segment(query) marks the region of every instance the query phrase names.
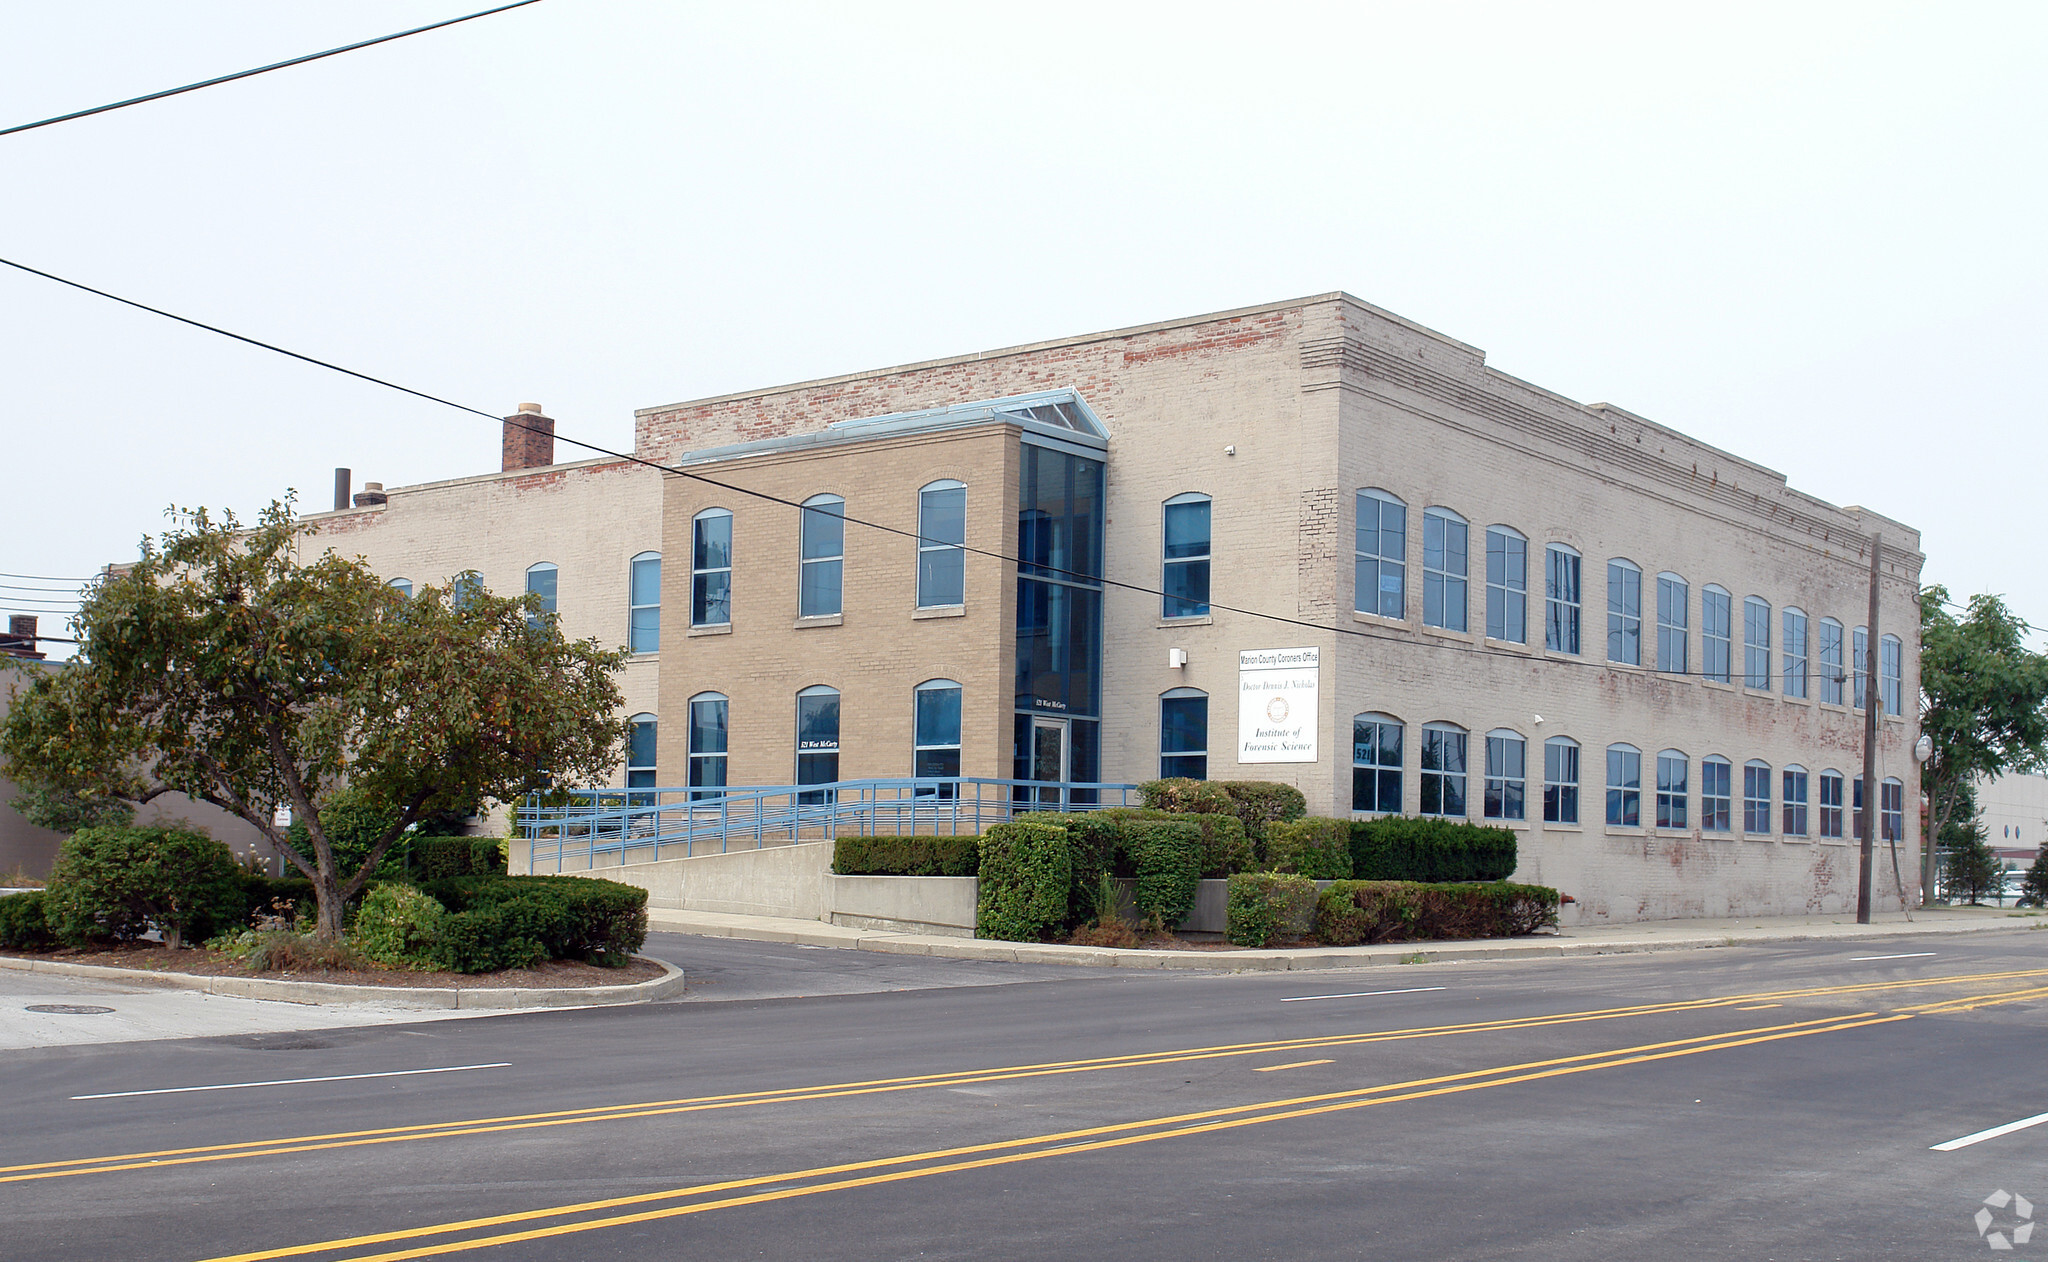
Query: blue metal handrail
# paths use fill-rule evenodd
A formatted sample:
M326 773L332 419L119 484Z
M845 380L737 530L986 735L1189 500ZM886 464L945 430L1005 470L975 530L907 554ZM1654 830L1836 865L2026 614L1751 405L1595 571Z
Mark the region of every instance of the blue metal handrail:
M574 790L548 804L531 797L517 806L516 821L534 872L695 856L700 843L708 854L800 841L830 840L842 835L978 835L990 826L1034 812L1091 810L1132 804L1136 784L950 777L839 781L831 784L698 788L680 787Z

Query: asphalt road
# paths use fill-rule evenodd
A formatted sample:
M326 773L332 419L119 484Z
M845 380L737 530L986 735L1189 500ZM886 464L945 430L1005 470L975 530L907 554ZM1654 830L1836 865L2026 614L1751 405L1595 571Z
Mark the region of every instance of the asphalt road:
M1972 1216L2001 1189L2048 1207L2048 1124L1936 1151L1933 1146L2048 1112L2048 932L1835 945L1238 976L993 966L662 936L653 947L708 982L682 1002L403 1025L0 1052L6 1103L0 1141L0 1256L11 1262L150 1259L962 1258L1839 1259L2048 1258L2048 1237L1994 1254ZM1983 1230L2013 1238L2020 1206L2008 1197Z

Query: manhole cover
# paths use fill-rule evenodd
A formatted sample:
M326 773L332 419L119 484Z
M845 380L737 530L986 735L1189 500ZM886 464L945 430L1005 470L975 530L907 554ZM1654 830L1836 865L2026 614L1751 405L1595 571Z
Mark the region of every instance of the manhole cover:
M35 1013L65 1015L91 1015L112 1013L116 1010L110 1007L87 1005L53 1004L28 1005L26 1011Z

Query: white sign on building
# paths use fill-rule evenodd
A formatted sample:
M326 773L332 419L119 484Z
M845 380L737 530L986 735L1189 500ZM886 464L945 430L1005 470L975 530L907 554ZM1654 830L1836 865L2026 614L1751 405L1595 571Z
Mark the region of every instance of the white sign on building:
M1303 648L1241 651L1239 669L1239 764L1317 762L1317 725L1319 682L1319 648Z

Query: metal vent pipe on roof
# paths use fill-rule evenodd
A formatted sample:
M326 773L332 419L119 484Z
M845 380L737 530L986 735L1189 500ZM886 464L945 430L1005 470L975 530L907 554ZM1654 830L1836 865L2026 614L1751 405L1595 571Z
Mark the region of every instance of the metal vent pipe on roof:
M339 467L334 470L334 510L339 511L350 508L352 480L352 469Z

